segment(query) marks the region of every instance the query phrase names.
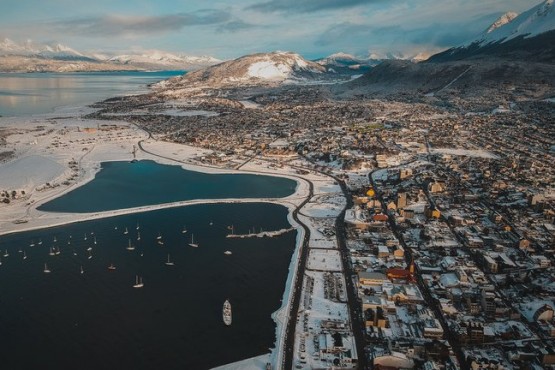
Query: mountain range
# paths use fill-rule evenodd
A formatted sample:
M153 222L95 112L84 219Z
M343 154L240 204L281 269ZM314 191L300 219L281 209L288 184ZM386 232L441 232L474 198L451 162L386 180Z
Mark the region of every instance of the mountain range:
M84 53L59 43L47 44L35 43L29 40L18 43L6 38L0 42L0 72L47 72L101 71L122 70L193 70L219 63L218 59L208 56L193 56L164 52L156 50L116 55L101 53Z

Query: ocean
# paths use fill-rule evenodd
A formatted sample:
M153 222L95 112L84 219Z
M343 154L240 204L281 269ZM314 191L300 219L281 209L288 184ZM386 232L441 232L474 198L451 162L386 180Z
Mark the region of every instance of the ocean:
M88 105L111 97L133 93L142 93L147 91L147 85L175 76L180 75L185 71L160 71L158 72L93 72L71 73L0 73L0 116L10 117L15 116L26 116L53 113L63 108Z

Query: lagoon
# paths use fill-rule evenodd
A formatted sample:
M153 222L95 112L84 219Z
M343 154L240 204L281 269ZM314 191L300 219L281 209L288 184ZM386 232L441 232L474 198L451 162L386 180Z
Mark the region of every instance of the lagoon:
M81 213L106 211L187 200L198 199L253 198L282 198L294 193L297 185L296 181L286 178L272 176L248 174L211 174L186 170L177 165L162 165L150 160L142 160L133 163L121 161L113 162L103 162L100 170L93 180L68 193L45 204L40 206L38 210L52 212L70 212Z

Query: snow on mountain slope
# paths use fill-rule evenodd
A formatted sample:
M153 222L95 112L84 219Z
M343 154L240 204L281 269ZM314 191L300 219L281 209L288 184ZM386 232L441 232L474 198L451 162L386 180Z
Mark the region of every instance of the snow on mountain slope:
M484 33L488 34L510 22L518 16L518 13L512 12L507 12L497 19Z
M555 58L555 13L554 0L546 0L517 16L513 13L507 13L494 22L490 27L481 33L475 38L461 45L434 55L427 60L431 62L443 62L447 61L493 57L510 60L525 60L531 62L553 62Z
M555 10L553 4L553 0L546 0L517 16L513 13L507 13L500 18L489 27L487 31L474 40L468 42L463 46L468 46L474 43L478 43L484 45L496 42L506 42L510 40L521 36L525 38L529 38L555 29Z
M323 81L337 81L338 77L336 73L328 72L325 67L317 63L306 60L296 53L278 51L274 52L248 55L199 70L190 72L185 75L160 82L153 87L155 91L165 98L180 98L184 96L210 94L210 90L218 90L218 95L222 89L229 89L266 86L277 86L283 84L304 84L319 83Z
M134 54L126 54L114 56L108 59L108 61L125 64L149 64L163 66L186 68L185 66L195 65L202 66L208 66L222 62L215 58L208 56L196 56L178 55L161 51L155 50Z
M59 43L47 44L38 44L34 43L30 40L21 43L17 43L7 38L5 38L0 44L0 55L31 56L56 59L80 59L87 58L85 55L69 47Z

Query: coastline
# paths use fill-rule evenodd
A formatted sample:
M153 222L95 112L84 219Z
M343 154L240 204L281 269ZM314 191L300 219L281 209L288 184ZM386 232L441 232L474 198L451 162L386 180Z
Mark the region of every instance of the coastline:
M276 325L274 348L266 355L269 362L276 368L280 368L283 360L285 333L291 301L294 293L293 284L297 275L300 249L304 236L304 230L293 218L293 211L309 196L308 187L311 177L315 176L320 180L330 180L315 174L300 176L292 167L282 168L278 171L270 168L264 160L251 161L240 170L191 163L198 157L210 153L205 150L180 144L161 142L149 138L148 133L126 122L85 120L72 117L64 117L63 126L57 129L73 129L73 136L66 138L68 142L74 141L74 136L83 136L82 130L90 130L96 126L114 124L121 127L119 134L125 138L112 143L97 137L92 147L88 145L86 151L79 144L71 151L56 151L46 152L47 147L28 147L18 148L14 147L18 153L8 164L26 156L36 155L56 160L60 165L71 158L78 162L79 174L75 182L68 186L39 194L33 191L27 201L8 206L10 212L0 208L0 235L58 226L66 224L167 208L182 207L195 204L253 202L265 202L279 204L288 208L288 221L297 231L296 245L289 266L289 272L285 283L281 307L271 315ZM151 152L155 152L160 155L152 155L142 150L136 152L136 160L149 159L161 164L177 165L188 170L207 173L250 174L284 177L297 181L297 186L294 193L287 197L281 198L201 199L145 206L102 212L75 214L76 213L54 213L37 211L37 207L93 180L102 162L115 161L127 161L133 159L130 149L139 142ZM44 124L52 124L53 118L34 118L23 126L28 130ZM256 368L255 362L260 362L260 356L250 359L246 359L238 363L225 365L221 368L236 366ZM29 132L25 132L16 140L20 144L25 139L30 142ZM27 222L17 224L12 222L25 217ZM0 118L0 127L6 127L6 119ZM57 179L63 178L67 171L58 174ZM82 154L79 158L74 158L76 154ZM0 169L6 165L2 162Z

